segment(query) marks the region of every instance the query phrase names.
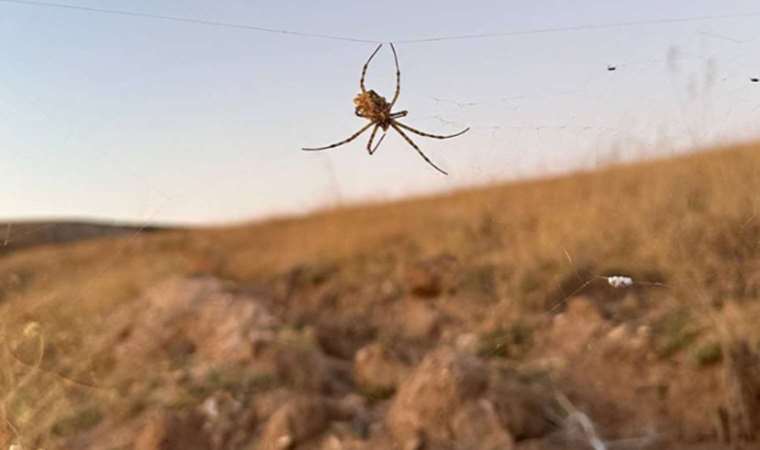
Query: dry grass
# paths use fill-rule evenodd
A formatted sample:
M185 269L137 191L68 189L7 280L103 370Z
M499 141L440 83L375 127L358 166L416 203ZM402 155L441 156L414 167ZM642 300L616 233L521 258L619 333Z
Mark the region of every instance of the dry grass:
M405 267L426 258L451 254L457 258L465 290L477 306L468 320L484 320L482 311L488 311L492 321L507 320L517 314L544 314L594 275L626 274L638 281L661 281L666 287L646 290L646 310L662 317L662 358L688 349L700 365L711 366L721 361L714 342L721 304L747 305L746 322L756 316L760 284L760 146L746 145L679 158L619 167L551 179L475 189L444 196L334 210L308 216L226 228L163 232L28 249L0 257L0 302L4 346L0 384L4 397L0 418L13 425L6 432L31 444L45 445L93 427L107 419L129 420L129 410L119 402L118 368L109 365L108 352L123 312L143 289L173 274L206 273L233 280L243 287L267 287L280 296L284 280L288 296L305 295L327 280L336 297L335 321L372 312L365 304L350 305L347 298L383 281L399 284ZM31 322L39 324L39 335L45 338L44 351L23 360L16 351L24 345L24 327ZM607 312L618 321L638 318L636 309L611 307ZM155 361L145 361L146 378L162 370ZM745 338L756 344L760 333L748 326ZM607 289L592 282L585 291L590 295ZM319 313L304 309L302 320Z

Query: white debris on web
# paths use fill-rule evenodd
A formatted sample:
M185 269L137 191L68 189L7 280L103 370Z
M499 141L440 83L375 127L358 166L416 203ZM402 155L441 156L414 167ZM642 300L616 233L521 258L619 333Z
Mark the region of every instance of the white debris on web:
M609 285L615 288L620 288L633 286L634 282L632 278L625 276L621 276L611 276L605 277Z

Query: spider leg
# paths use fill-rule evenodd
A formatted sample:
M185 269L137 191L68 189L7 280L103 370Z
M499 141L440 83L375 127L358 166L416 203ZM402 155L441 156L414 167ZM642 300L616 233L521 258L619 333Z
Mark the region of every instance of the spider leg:
M408 111L402 111L398 112L390 114L390 118L393 119L404 117L408 114Z
M393 53L396 70L396 88L393 99L390 103L391 107L395 104L400 94L400 72L398 59L396 51L393 43L390 43L391 48Z
M370 155L373 153L372 146L376 133L380 125L376 124L372 131L368 142L367 143L367 150Z
M379 147L386 135L385 131L381 136L380 138L373 148L370 148L368 145L368 150L370 155L373 155L374 153Z
M372 145L375 137L376 133L380 127L380 124L376 124L372 132L369 140L366 147L369 155L373 155L380 145L386 135L385 131L378 141L374 146Z
M367 68L371 61L380 49L381 48L383 44L381 42L371 55L363 67L362 74L360 80L360 88L362 93L366 92L365 86L364 84Z
M374 124L374 122L370 122L348 138L344 140L328 146L316 148L302 148L302 150L307 151L319 151L334 148L352 141L362 134Z
M462 135L470 129L469 127L457 133L450 135L435 135L423 132L415 129L402 123L396 122L397 125L402 128L422 136L427 137L439 139L446 139L456 137Z
M390 125L416 150L425 161L441 173L448 176L448 173L433 163L420 149L403 131L398 125L401 125L396 122L392 121Z

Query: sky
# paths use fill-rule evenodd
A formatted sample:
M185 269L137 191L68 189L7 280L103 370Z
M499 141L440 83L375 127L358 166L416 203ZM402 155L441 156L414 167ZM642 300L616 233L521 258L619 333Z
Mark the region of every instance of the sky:
M365 123L352 112L362 66L377 44L234 28L0 1L0 221L26 219L89 219L155 223L217 224L306 211L354 202L457 189L464 186L596 167L624 160L673 154L726 141L760 138L760 84L749 81L760 74L760 6L753 0L719 1L694 0L474 1L241 1L210 2L197 0L132 1L60 0L68 5L121 10L383 42L397 42L403 82L397 108L410 111L404 122L432 133L447 134L471 126L470 132L449 141L413 137L427 155L451 174L445 177L430 167L398 136L390 133L374 156L364 150L368 133L350 144L325 152L301 152L301 148L327 145L349 136ZM395 82L392 56L386 44L369 68L367 86L390 98ZM699 17L705 19L635 25L631 22ZM451 39L459 35L500 34L468 39ZM403 42L427 38L445 39L421 42Z

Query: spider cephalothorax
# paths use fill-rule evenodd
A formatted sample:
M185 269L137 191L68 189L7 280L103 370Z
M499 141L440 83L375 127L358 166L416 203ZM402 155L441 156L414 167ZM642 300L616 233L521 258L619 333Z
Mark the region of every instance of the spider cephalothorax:
M376 151L383 139L389 127L397 131L407 143L413 147L427 163L443 174L448 174L432 162L407 135L404 130L426 137L441 139L453 138L462 134L469 130L469 127L452 135L434 135L422 132L402 123L397 120L407 115L408 111L391 112L392 108L400 95L400 73L397 54L393 45L390 45L392 50L396 67L396 90L390 103L383 97L372 90L366 90L364 83L367 69L370 62L383 45L381 43L371 55L363 67L360 83L360 93L354 98L355 114L371 121L347 139L325 147L313 148L303 148L303 150L314 151L331 149L352 141L374 125L370 138L367 144L367 151L371 155ZM374 139L378 129L382 129L384 133L373 147Z

